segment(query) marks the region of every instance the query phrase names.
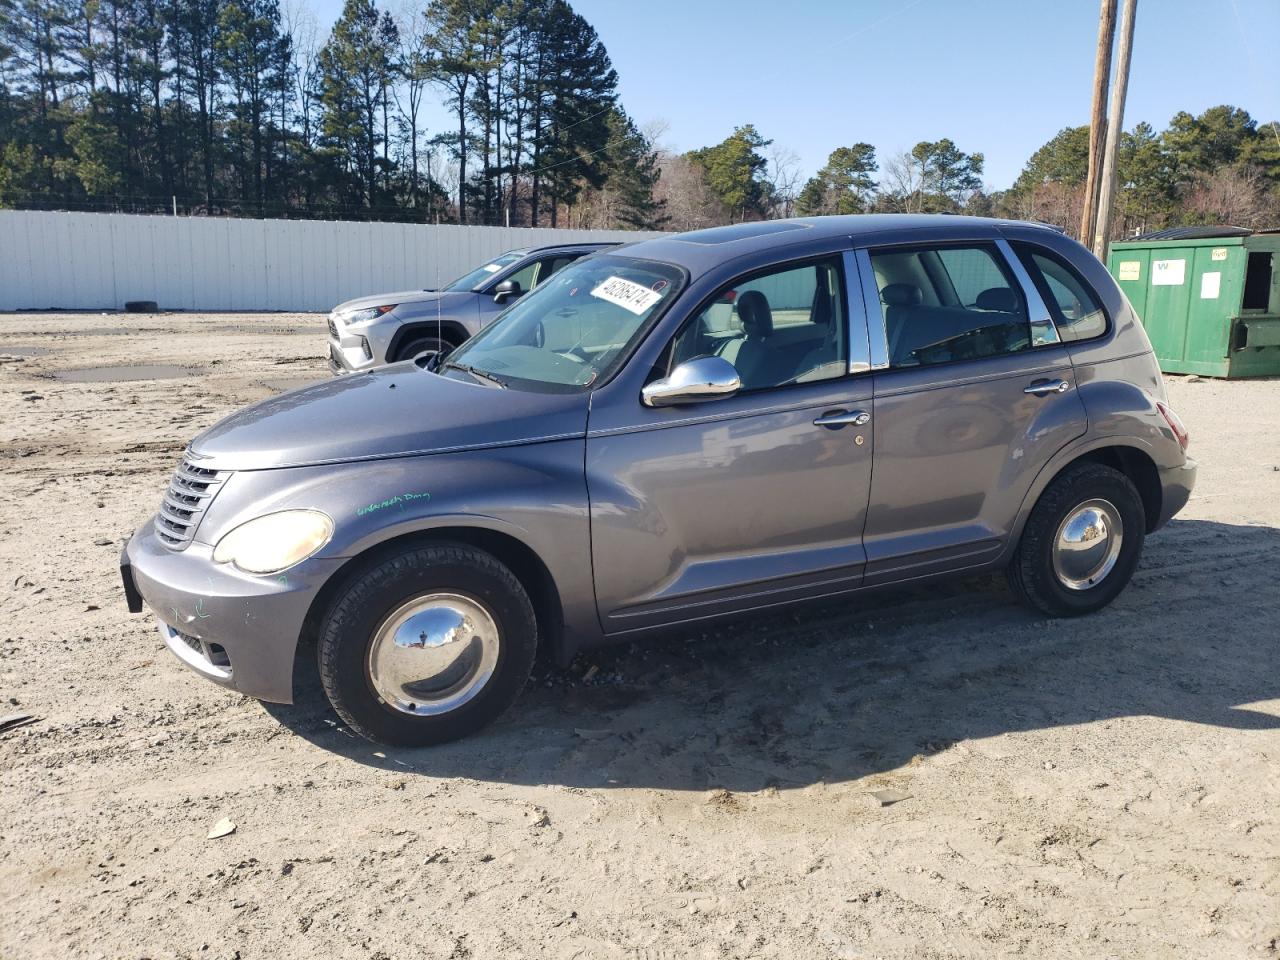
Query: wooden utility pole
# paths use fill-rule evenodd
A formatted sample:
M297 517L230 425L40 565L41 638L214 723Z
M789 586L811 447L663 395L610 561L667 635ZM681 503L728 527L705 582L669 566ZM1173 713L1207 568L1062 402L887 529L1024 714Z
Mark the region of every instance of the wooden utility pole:
M1096 225L1092 240L1094 255L1105 262L1110 239L1115 190L1117 177L1116 166L1119 142L1123 131L1123 120L1132 47L1137 0L1124 0L1120 21L1119 42L1114 89L1111 95L1100 178Z
M1100 18L1095 66L1092 106L1090 124L1088 169L1080 232L1081 241L1087 243L1094 235L1096 225L1099 178L1105 126L1111 58L1116 24L1117 0L1101 0Z

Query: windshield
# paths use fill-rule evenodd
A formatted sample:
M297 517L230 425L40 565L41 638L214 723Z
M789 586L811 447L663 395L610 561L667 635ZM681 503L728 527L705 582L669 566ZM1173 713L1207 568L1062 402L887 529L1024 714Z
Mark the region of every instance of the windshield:
M497 320L451 354L439 372L458 368L498 384L559 391L584 389L607 376L645 330L650 320L675 297L683 283L683 273L675 266L617 256L596 256L567 266L509 308Z
M469 291L479 286L486 281L493 275L516 262L527 254L518 251L505 253L470 272L447 285L443 289L447 291Z

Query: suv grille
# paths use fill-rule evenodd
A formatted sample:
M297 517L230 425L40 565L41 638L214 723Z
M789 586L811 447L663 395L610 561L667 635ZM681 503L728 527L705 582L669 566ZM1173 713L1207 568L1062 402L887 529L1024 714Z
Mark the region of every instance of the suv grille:
M337 325L333 318L329 317L327 320L330 337L335 340L341 339L340 338Z
M155 529L162 543L173 550L181 550L189 544L203 514L227 477L228 473L198 467L192 457L187 454L177 469L154 522Z

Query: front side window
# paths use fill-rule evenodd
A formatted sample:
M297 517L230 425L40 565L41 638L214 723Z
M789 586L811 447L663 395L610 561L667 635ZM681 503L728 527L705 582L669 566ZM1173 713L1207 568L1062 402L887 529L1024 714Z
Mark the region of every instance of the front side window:
M520 260L525 254L518 252L511 252L502 255L484 264L447 285L444 289L448 291L469 291L479 287L488 281L497 273Z
M883 312L891 368L931 365L1001 355L1029 349L1034 342L1024 294L993 246L975 245L872 252L870 257Z
M766 273L728 286L684 326L672 344L668 372L682 362L709 355L722 356L736 367L745 391L834 378L848 372L848 357L842 276L836 259Z
M543 283L565 266L577 259L577 255L571 256L560 255L532 261L505 278L504 282L509 281L517 284L522 292L528 292Z
M1024 251L1023 258L1034 276L1038 274L1047 295L1048 307L1052 311L1059 334L1064 341L1084 340L1099 336L1106 331L1107 317L1096 296L1082 279L1072 270L1055 258L1033 251Z
M533 260L512 274L504 278L504 282L510 282L518 285L519 289L524 292L530 291L537 285L538 271L544 261Z
M684 274L672 265L620 256L608 256L576 261L538 285L535 291L517 301L495 321L448 356L438 371L448 376L454 371L505 386L558 392L585 389L608 377L646 330L651 320L678 294L684 283Z

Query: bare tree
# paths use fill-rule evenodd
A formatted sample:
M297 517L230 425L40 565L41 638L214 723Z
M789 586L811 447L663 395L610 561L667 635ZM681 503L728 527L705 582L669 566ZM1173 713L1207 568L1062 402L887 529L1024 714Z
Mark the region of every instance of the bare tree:
M415 209L419 206L420 170L419 141L421 136L420 119L429 84L433 82L436 63L431 50L427 19L418 5L410 0L405 0L396 14L400 42L398 82L393 86L392 90L400 116L401 138L408 150L409 189L410 203ZM434 211L428 210L428 218Z
M316 110L319 82L318 56L323 43L315 14L307 0L287 0L282 9L284 31L291 39L291 48L296 68L293 75L299 118L302 124L302 140L307 152L316 144ZM308 195L313 177L307 177ZM305 198L308 208L312 199L309 195Z
M1275 201L1268 198L1264 182L1258 170L1248 166L1229 166L1197 177L1187 195L1184 208L1191 218L1212 222L1255 228L1267 227L1278 212Z
M655 198L664 204L671 229L681 231L730 223L730 213L718 199L707 181L704 168L690 160L687 155L674 153L663 147L659 152L658 164L661 174L654 191Z
M765 179L769 186L769 219L790 217L794 215L796 201L801 187L802 177L800 158L795 151L775 144L770 147L768 166L765 173Z
M1073 238L1079 229L1083 211L1085 187L1083 183L1072 183L1061 180L1046 180L1025 191L1010 191L997 203L997 213L1015 219L1037 221L1062 227Z
M914 212L918 207L918 199L922 192L923 179L921 170L914 157L908 151L900 151L890 157L884 164L879 195L876 202L876 209L887 212Z

